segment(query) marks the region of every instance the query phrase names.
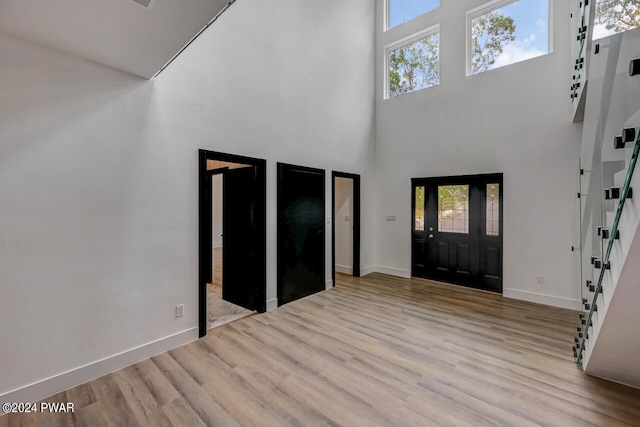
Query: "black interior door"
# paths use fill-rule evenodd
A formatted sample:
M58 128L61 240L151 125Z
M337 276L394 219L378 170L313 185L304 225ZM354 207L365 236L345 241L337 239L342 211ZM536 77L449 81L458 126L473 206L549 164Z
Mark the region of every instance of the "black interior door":
M429 178L412 179L413 230L412 235L412 274L416 276L474 287L498 292L502 292L502 174Z
M259 310L259 287L261 283L261 260L259 256L260 238L256 212L258 189L256 171L256 167L252 166L247 168L229 169L224 172L223 179L223 242L222 275L223 279L222 294L223 299L251 310Z
M325 289L325 236L324 225L325 203L325 171L278 163L278 304L281 305Z

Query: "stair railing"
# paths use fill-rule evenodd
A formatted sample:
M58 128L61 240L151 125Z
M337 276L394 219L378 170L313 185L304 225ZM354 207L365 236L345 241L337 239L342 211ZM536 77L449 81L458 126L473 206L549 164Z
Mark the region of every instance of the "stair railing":
M575 339L574 350L574 355L578 364L582 363L586 342L589 337L589 330L593 325L593 318L594 314L597 310L597 299L599 295L603 293L603 281L606 270L610 268L610 262L609 258L613 247L614 242L619 234L619 223L626 200L632 196L630 183L633 176L640 151L640 131L637 136L625 178L624 185L620 193L620 197L613 225L607 234L608 238L608 243L602 259L594 262L596 268L600 267L600 272L598 276L598 281L595 286L590 282L586 283L593 291L593 300L589 303L585 298L585 309L588 310L588 315L581 314L581 320L582 326L578 326L578 335ZM615 141L616 148L620 148L618 139Z

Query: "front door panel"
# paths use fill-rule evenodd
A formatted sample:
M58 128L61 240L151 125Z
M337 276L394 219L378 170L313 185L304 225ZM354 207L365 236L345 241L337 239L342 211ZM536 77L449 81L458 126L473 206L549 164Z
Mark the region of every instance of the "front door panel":
M500 292L502 291L502 174L412 179L413 228L412 235L412 275L437 280Z

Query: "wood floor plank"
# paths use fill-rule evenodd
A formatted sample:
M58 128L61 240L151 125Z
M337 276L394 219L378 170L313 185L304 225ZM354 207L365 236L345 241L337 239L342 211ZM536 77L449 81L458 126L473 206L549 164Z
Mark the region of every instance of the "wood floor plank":
M46 412L40 415L40 427L62 427L74 425L74 412ZM37 403L39 410L42 410L42 403L45 402L51 404L65 404L65 410L66 408L66 402L71 402L67 397L67 393L63 391ZM74 404L74 410L75 412L75 402Z
M107 424L110 425L139 425L126 399L118 385L114 375L107 375L91 382L91 386L100 405L103 409L97 416L97 422L101 425ZM87 408L94 406L90 405Z
M576 322L576 312L504 298L499 295L418 279L405 279L376 274L358 278L337 274L337 287L293 302L268 313L248 317L210 331L204 338L44 400L73 401L77 410L72 414L11 414L0 417L0 427L60 425L93 426L234 426L257 425L290 426L450 426L640 426L640 391L586 375L574 364L571 348Z
M133 365L113 373L113 378L118 385L134 416L140 425L152 425L160 427L171 427L170 421L161 410L161 406L146 386L142 378L139 377L138 372Z
M165 353L151 358L165 374L173 386L179 392L186 402L205 423L212 426L216 425L234 427L241 426L197 383L195 379L191 377L181 364L183 361L176 361L169 353Z
M158 368L150 359L147 359L132 366L137 372L137 374L158 403L158 404L162 406L180 397L180 395Z
M162 410L174 426L181 426L206 427L205 423L184 399L180 397L162 406Z

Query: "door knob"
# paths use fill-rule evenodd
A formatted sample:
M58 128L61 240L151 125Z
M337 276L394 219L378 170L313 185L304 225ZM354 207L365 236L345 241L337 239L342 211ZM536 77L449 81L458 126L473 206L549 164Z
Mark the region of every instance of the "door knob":
M429 234L428 238L429 237L431 239L435 238L434 237L434 235L433 234Z
M429 231L433 231L433 227L431 225L429 228Z

